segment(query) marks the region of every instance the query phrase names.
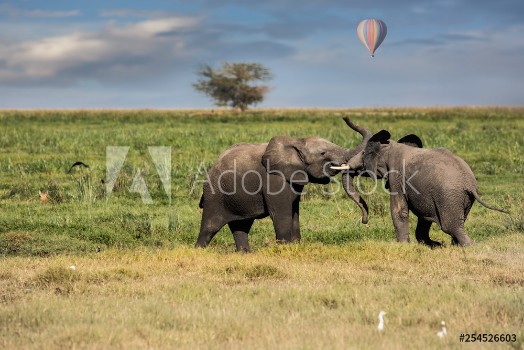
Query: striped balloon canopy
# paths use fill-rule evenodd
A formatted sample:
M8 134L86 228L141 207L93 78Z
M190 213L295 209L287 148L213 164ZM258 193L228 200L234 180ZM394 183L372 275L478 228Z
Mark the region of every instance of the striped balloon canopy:
M358 37L370 52L372 57L374 57L375 50L380 46L387 34L387 27L385 23L381 20L377 19L366 19L361 21L358 25L357 30Z

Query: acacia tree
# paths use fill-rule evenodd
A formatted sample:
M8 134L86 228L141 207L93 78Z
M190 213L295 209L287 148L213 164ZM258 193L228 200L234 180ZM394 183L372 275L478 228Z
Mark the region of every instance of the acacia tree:
M204 65L198 72L200 79L192 85L196 90L204 93L212 98L217 106L228 106L245 111L249 105L256 104L262 102L269 89L266 85L254 85L253 82L262 81L268 81L272 78L269 69L258 63L232 63L226 62L218 69L214 69L208 65Z

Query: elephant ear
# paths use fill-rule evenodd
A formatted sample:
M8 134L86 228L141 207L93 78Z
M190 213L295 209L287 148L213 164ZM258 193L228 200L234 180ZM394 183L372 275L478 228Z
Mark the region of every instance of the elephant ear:
M377 166L378 158L382 143L383 144L387 144L391 136L387 130L382 130L372 136L367 143L364 149L363 160L365 170L366 170L373 179L376 179Z
M398 143L402 143L413 147L423 148L423 144L421 140L417 135L413 134L408 134L410 135L407 135L398 140Z
M287 182L291 182L304 185L309 182L308 176L305 170L307 166L305 159L305 143L303 139L294 138L282 136L278 136L271 139L262 158L262 163L269 174L275 174L283 176Z

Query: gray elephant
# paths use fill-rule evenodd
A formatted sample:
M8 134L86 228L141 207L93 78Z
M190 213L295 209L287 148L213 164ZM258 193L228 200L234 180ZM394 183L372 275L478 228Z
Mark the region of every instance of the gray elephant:
M214 236L227 223L233 234L237 251L249 251L248 234L255 219L263 218L268 216L272 219L277 241L286 243L300 241L299 212L299 204L303 187L308 183L328 184L331 176L335 176L339 171L330 168L345 163L362 149L371 134L364 134L363 130L348 120L347 125L364 136L362 144L354 149L343 148L319 137L298 138L283 136L273 137L268 144L255 144L241 143L231 147L221 154L217 161L212 167L204 184L200 205L203 210L200 230L196 245L198 247L206 247ZM358 202L359 198L358 193L353 199Z
M477 190L477 182L470 168L465 161L455 155L445 148L423 149L421 139L413 134L405 136L397 142L391 140L389 131L383 130L371 136L362 150L341 167L333 167L337 170L352 170L358 173L365 173L376 180L378 178L386 179L390 192L390 208L398 242L409 242L409 209L419 218L415 234L418 242L437 247L440 243L430 239L429 231L433 222L437 223L441 229L452 237L453 243L465 246L473 243L464 230L464 223L475 200L487 208L507 213L505 210L489 206L480 199Z

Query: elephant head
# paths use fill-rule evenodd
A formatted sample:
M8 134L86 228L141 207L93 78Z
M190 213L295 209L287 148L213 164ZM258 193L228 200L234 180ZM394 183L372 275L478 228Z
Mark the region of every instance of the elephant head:
M300 185L304 185L310 182L313 183L328 184L332 176L336 175L339 171L331 168L339 166L347 161L347 150L328 141L318 137L296 138L284 136L279 136L271 139L262 158L262 162L269 174L278 174L284 177L287 182Z
M387 170L380 158L384 156L384 153L380 151L389 143L390 133L384 129L373 136L367 129L356 126L346 117L344 120L349 127L358 132L363 136L363 141L354 149L348 150L349 157L347 163L336 169L345 170L342 177L343 186L346 192L353 201L358 205L362 212L362 223L366 224L368 221L368 207L365 201L356 190L353 183L355 176L360 175L376 179L377 173L379 178L386 174ZM398 142L414 147L423 148L422 142L418 136L411 134L403 137Z
M387 171L387 167L385 163L382 159L385 155L381 150L389 143L389 139L391 136L389 132L385 130L382 130L372 136L365 146L361 157L353 157L348 164L351 168L357 169L361 169L366 172L372 179L383 178ZM361 164L355 164L355 160L360 161L361 158L363 169L362 169Z
M369 176L375 180L387 176L387 163L386 159L388 150L391 142L391 134L386 130L381 130L369 139L362 150L350 159L345 167L366 175ZM413 134L411 134L403 137L396 142L398 143L402 143L412 147L422 148L423 146L422 142L419 137Z
M343 186L346 192L362 211L362 223L368 223L368 205L355 189L353 184L354 178L358 173L348 168L346 163L362 151L372 135L368 130L352 123L348 117L342 118L350 128L363 136L362 142L356 148L350 149L342 148L324 139L313 137L301 139L281 136L271 139L262 158L262 163L269 173L280 173L288 182L304 185L309 182L324 184L329 183L331 177L335 175L341 170L348 170L342 175Z

